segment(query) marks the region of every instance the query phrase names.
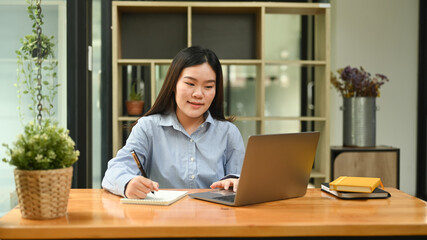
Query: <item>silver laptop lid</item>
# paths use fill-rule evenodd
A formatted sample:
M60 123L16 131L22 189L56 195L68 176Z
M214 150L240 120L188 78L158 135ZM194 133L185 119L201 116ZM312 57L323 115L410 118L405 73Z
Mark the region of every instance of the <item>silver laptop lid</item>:
M237 206L269 201L279 200L304 196L306 192L315 156L320 133L318 132L306 132L304 133L295 133L264 135L254 135L249 138L246 150L245 158L240 177L238 190L236 194L234 205Z

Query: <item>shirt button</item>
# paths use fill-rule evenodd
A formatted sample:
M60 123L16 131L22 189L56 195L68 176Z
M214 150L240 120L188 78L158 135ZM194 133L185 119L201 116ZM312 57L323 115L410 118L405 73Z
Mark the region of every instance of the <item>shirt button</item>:
M190 139L190 142L193 142L193 139Z
M194 179L196 177L193 175L192 174L191 179Z
M204 124L201 124L201 127L204 127Z
M193 161L195 160L194 157L191 157L190 160Z

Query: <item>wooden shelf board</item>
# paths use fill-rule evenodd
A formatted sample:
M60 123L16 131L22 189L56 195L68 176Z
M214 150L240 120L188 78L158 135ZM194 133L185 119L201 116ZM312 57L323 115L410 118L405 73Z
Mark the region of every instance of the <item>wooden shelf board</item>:
M120 116L119 118L118 116L118 121L136 121L142 116Z
M326 61L322 60L267 60L266 59L265 64L270 65L292 65L309 66L326 66Z
M306 116L303 116L299 117L264 117L264 120L291 120L308 121L325 121L328 119L325 117L314 117L316 116L310 117Z
M263 62L261 60L257 59L238 59L220 59L221 64L224 65L259 65Z
M151 63L158 64L170 64L172 61L172 59L119 59L118 62L118 64L123 65L150 65Z
M287 121L285 120L292 121L315 121L322 122L328 120L324 117L251 117L239 116L235 116L236 121L265 121L274 120L272 121L282 120ZM135 121L141 117L142 116L120 116L119 118L118 116L118 121Z
M321 61L313 60L266 60L264 64L271 65L290 65L313 66L326 66L326 61L320 60ZM148 65L152 63L157 64L170 64L172 61L172 59L118 59L117 62L122 65ZM220 59L220 63L227 65L258 65L262 64L262 60L258 59Z
M318 121L322 122L323 121L327 121L327 118L325 117L253 117L239 116L235 116L236 120L240 121L245 120L250 120L265 121L274 120L272 121L283 120L287 120L308 121Z
M149 1L145 2L123 1L113 1L113 6L118 8L120 12L156 12L160 13L165 12L183 12L187 11L187 8L192 8L195 13L213 12L230 13L255 13L265 7L265 14L287 14L312 15L325 14L326 9L330 9L330 4L320 3L298 3L258 2L244 2L244 5L240 2L177 2L165 2Z

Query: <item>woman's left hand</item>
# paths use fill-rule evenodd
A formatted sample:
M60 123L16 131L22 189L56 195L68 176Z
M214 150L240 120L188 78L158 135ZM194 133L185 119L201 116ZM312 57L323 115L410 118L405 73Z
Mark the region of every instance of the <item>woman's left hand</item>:
M239 179L233 178L229 178L215 182L210 186L212 189L217 188L225 188L223 189L228 190L230 186L233 186L233 191L236 192L237 192L239 181Z

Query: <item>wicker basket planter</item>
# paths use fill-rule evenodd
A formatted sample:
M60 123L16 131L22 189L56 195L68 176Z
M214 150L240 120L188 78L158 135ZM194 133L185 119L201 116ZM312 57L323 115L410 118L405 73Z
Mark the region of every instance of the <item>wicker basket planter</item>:
M17 195L18 195L20 211L23 218L34 219L49 219L61 217L66 215L69 195L73 171L72 167L67 168L48 170L21 170L15 169L14 171Z

